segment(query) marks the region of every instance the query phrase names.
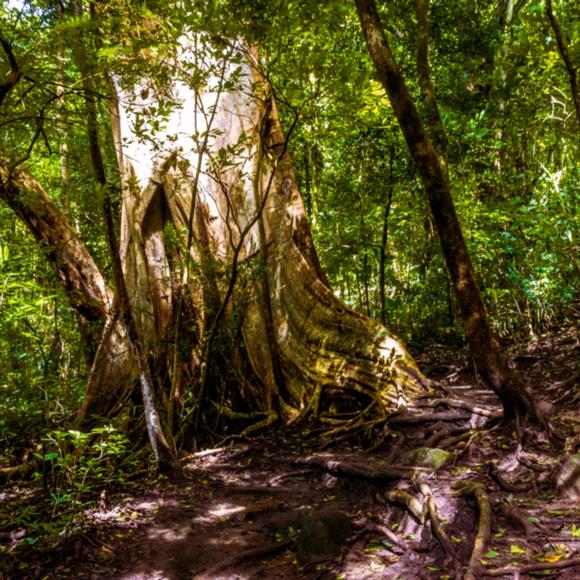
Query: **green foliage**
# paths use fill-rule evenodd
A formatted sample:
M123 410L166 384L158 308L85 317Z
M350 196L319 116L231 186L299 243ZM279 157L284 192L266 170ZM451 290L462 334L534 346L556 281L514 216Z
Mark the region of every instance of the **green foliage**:
M215 90L220 60L229 53L232 40L259 44L261 60L287 127L301 107L299 125L289 145L321 261L337 295L348 305L379 320L385 305L387 326L408 339L453 338L462 332L460 321L427 205L387 98L371 67L353 2L221 0L176 4L156 1L138 3L116 0L95 4L93 17L73 15L69 6L59 15L54 3L28 2L22 11L8 5L0 9L0 26L25 76L7 97L0 109L0 151L14 163L25 164L63 211L109 280L111 266L103 233L101 195L92 176L82 85L72 52L80 35L87 44L90 69L100 97L108 93L101 74L105 69L118 71L126 89L148 77L158 105L137 118L136 134L145 141L157 144L176 99L170 87L177 80L194 89ZM579 173L577 128L567 75L540 0L529 1L507 22L501 1L431 1L430 46L432 78L446 134L450 177L456 205L494 324L503 334L532 333L573 314L578 294ZM91 358L67 302L42 252L9 210L2 205L0 215L0 438L12 459L21 451L22 441L62 426L78 406ZM53 488L63 497L77 492L86 472L108 482L111 455L94 449L82 460L67 449L83 449L90 439L77 440L66 430L47 442ZM416 21L406 2L388 2L380 6L391 45L422 114L425 110L416 79ZM225 329L216 343L224 358L239 332L250 293L245 290L262 273L257 260L241 264L233 306L233 328ZM203 280L200 263L185 263L187 233L165 228L166 249L179 273L187 266L193 285ZM120 188L106 99L99 97L97 106L108 178L114 190ZM575 63L580 45L579 14L573 3L553 2ZM164 57L177 51L177 41L184 31L196 32L195 60L174 66ZM229 167L236 147L218 152L212 169ZM202 339L197 328L188 328L183 352ZM211 264L217 279L227 281L232 269L216 262ZM223 87L226 91L238 85L239 61ZM8 61L0 51L0 76L8 70ZM380 289L382 256L384 260L384 305ZM201 132L191 137L201 145L205 136ZM188 391L183 408L194 405ZM62 177L64 165L70 175L69 183ZM109 450L119 443L107 436Z
M138 462L132 451L131 445L126 436L108 424L83 433L75 430L59 431L52 431L42 438L44 452L35 454L37 459L45 464L44 473L37 473L37 477L43 479L51 498L53 510L58 510L64 504L80 505L83 500L106 488L124 485L128 477L136 471Z

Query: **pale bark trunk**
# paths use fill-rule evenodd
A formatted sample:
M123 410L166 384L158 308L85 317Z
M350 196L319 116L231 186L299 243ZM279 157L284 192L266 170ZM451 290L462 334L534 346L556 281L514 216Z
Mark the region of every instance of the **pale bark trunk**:
M119 95L123 149L121 158L125 171L124 213L127 221L125 272L131 303L142 335L148 338L147 349L170 376L181 377L183 373L175 367L177 359L163 346L170 342L175 349L182 337L174 336L176 296L186 296L196 304L190 322L196 330L189 357L180 356L179 365L187 361L190 384L177 390L193 389L199 417L199 406L213 395L207 391L207 364L219 364L213 354L215 334L216 298L212 294L217 292L218 325L227 324L233 311L242 322L243 351L252 367L242 395L249 407L281 417L285 422L320 413L318 403L344 393L376 404L384 414L407 402L428 385L403 345L381 326L348 309L332 294L315 252L305 212L274 103L256 66L254 53L244 57L242 81L237 90L198 93L183 80L175 79L171 97L177 101L163 131L141 140L134 130L137 115L153 108L161 96L150 80ZM211 275L202 267L201 276L182 283L185 264L202 264L205 251L211 253ZM241 267L248 269L257 264L257 275L244 285L228 284ZM192 44L185 41L179 59L191 59ZM191 134L214 131L210 139L191 140ZM168 254L168 231L179 239ZM213 82L219 86L224 79L214 78Z
M158 87L148 78L140 86L130 88L119 78L120 99L110 95L116 149L123 174L123 213L121 229L122 276L140 347L136 352L126 318L100 272L65 219L37 183L23 171L11 174L7 164L0 166L0 195L17 213L43 246L81 321L88 326L106 321L91 373L86 396L77 418L80 423L117 413L129 399L140 376L145 407L155 387L166 410L170 396L184 425L180 433L186 437L191 423L207 422L210 414L236 418L263 417L255 426L265 426L278 418L287 423L341 410L353 415L371 406L379 419L425 392L429 385L402 344L382 326L347 308L335 297L319 264L274 101L259 70L254 50L237 65L224 62L222 79L216 72L207 84L222 87L202 94L188 84L190 77L176 75L172 87ZM165 128L140 139L135 122L163 100L165 89L176 103L165 121ZM181 65L195 61L194 43L183 40L178 58ZM238 88L224 90L224 84L236 67L242 68ZM146 416L148 428L160 432L159 417ZM95 176L107 187L96 156Z

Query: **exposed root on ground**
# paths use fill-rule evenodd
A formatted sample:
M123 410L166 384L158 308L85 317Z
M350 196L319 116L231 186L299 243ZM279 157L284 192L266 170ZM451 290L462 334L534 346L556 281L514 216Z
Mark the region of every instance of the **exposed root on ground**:
M574 558L556 562L546 562L520 565L518 566L511 565L483 571L483 575L488 576L502 576L510 574L517 575L533 571L554 570L580 566L580 558Z
M491 508L488 496L482 484L478 483L464 483L459 488L461 493L473 495L477 502L479 513L479 521L475 538L471 557L465 579L468 580L477 580L480 574L481 566L481 560L486 550L491 534Z
M455 574L455 578L460 578L461 574L461 564L458 558L454 546L445 530L439 517L432 490L426 482L419 482L419 488L425 499L426 512L430 519L433 533L439 542L446 556L446 565L452 564Z

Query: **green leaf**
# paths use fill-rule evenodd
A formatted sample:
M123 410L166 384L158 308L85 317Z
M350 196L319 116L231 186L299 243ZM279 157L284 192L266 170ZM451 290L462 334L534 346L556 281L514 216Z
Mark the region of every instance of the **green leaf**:
M492 559L496 558L500 555L497 551L491 550L490 550L483 556L488 559Z
M516 545L511 545L510 550L511 553L514 554L524 554L526 553L526 549L524 549Z

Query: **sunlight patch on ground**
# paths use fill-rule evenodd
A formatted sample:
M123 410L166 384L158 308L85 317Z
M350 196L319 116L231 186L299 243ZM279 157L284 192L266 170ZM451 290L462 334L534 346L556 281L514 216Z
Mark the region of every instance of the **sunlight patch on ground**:
M184 540L188 535L191 530L191 525L184 525L179 527L165 528L153 528L149 529L147 535L150 540L162 540L168 542L174 542Z

